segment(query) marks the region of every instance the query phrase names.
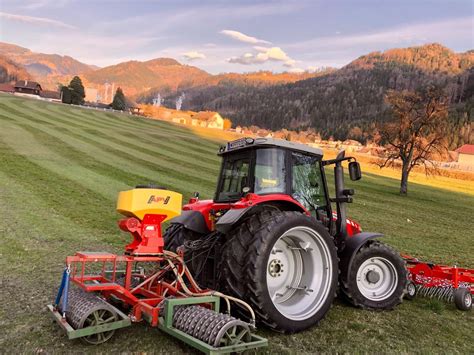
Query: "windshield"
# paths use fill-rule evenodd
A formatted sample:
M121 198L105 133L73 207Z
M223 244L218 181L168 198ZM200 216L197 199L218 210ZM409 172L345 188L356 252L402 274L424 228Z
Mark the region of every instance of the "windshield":
M267 149L261 149L257 150L255 173L255 178L254 193L258 194L281 193L285 193L286 189L285 157L285 153L283 150L275 148L271 148Z

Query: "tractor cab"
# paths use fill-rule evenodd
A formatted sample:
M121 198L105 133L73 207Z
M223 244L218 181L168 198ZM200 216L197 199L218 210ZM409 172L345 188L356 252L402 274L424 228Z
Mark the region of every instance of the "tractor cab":
M298 209L311 215L330 228L333 224L331 201L336 202L338 211L343 210L340 205L346 202L351 202L350 197L330 199L326 180L324 166L331 164L340 164L341 161L354 158L346 158L342 155L332 161L323 161L323 150L302 144L281 140L265 138L243 138L238 140L229 142L220 148L219 153L223 158L222 166L214 199L214 203L235 203L248 194L252 194L262 197L272 196L272 200L264 199L266 204L272 204L281 209ZM340 195L344 194L349 195L354 191L344 189L343 181L336 171L339 181L336 191L340 191ZM360 179L360 169L351 162L351 178ZM353 173L358 169L359 176ZM280 198L285 194L285 200ZM257 197L257 203L261 200Z

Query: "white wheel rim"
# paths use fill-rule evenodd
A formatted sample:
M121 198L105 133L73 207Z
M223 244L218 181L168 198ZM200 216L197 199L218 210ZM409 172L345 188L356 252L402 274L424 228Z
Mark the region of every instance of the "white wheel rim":
M407 289L407 291L408 295L413 297L414 296L416 292L416 288L414 284L413 283L409 283Z
M365 260L360 266L357 272L357 286L361 294L366 298L372 301L382 301L388 299L393 294L397 287L398 281L398 277L395 266L387 259L380 257L372 257L372 258Z
M298 321L310 318L323 306L329 295L333 276L333 266L330 250L324 239L314 230L308 227L299 226L291 229L284 233L275 243L269 256L268 255L266 278L269 295L274 305L280 313L289 319Z
M472 297L470 293L467 293L465 296L465 304L467 308L471 307L472 301Z

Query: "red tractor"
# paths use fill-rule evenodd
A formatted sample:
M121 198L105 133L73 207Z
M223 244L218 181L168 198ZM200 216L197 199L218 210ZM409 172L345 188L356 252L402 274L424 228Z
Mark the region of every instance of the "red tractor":
M339 285L341 293L353 305L373 310L391 309L401 302L408 280L405 262L396 251L375 239L383 236L379 233L362 232L360 225L346 217L346 204L352 202L353 189L345 189L342 162L349 161L350 180L359 180L361 176L360 165L353 157L345 157L343 150L334 160L323 160L323 150L287 141L263 138L243 138L223 145L218 153L223 159L214 200L199 200L198 192L184 207L181 215L172 220L164 236L166 249L173 251L180 249L199 284L210 289L216 289L244 300L255 309L259 322L275 330L289 333L303 330L318 323L325 315L331 306ZM324 168L334 165L335 197L330 197Z

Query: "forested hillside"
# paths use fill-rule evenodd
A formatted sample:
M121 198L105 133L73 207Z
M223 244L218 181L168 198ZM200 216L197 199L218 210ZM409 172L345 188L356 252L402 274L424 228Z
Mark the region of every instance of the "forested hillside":
M325 138L332 136L337 139L353 138L364 140L370 137L376 122L387 118L389 113L384 102L384 95L388 89L403 90L413 90L418 87L433 84L442 86L450 98L451 106L449 144L454 147L474 140L474 136L470 127L473 118L474 64L474 55L472 51L459 55L438 44L424 46L373 53L359 58L340 70L317 77L288 84L262 88L240 85L223 85L193 90L187 93L185 108L194 110L205 109L216 110L231 118L235 124L246 125L256 125L275 130L283 128L304 129L310 127L316 128Z
M4 56L0 55L0 83L9 83L14 82L18 80L23 80L31 78L30 74L21 66Z

